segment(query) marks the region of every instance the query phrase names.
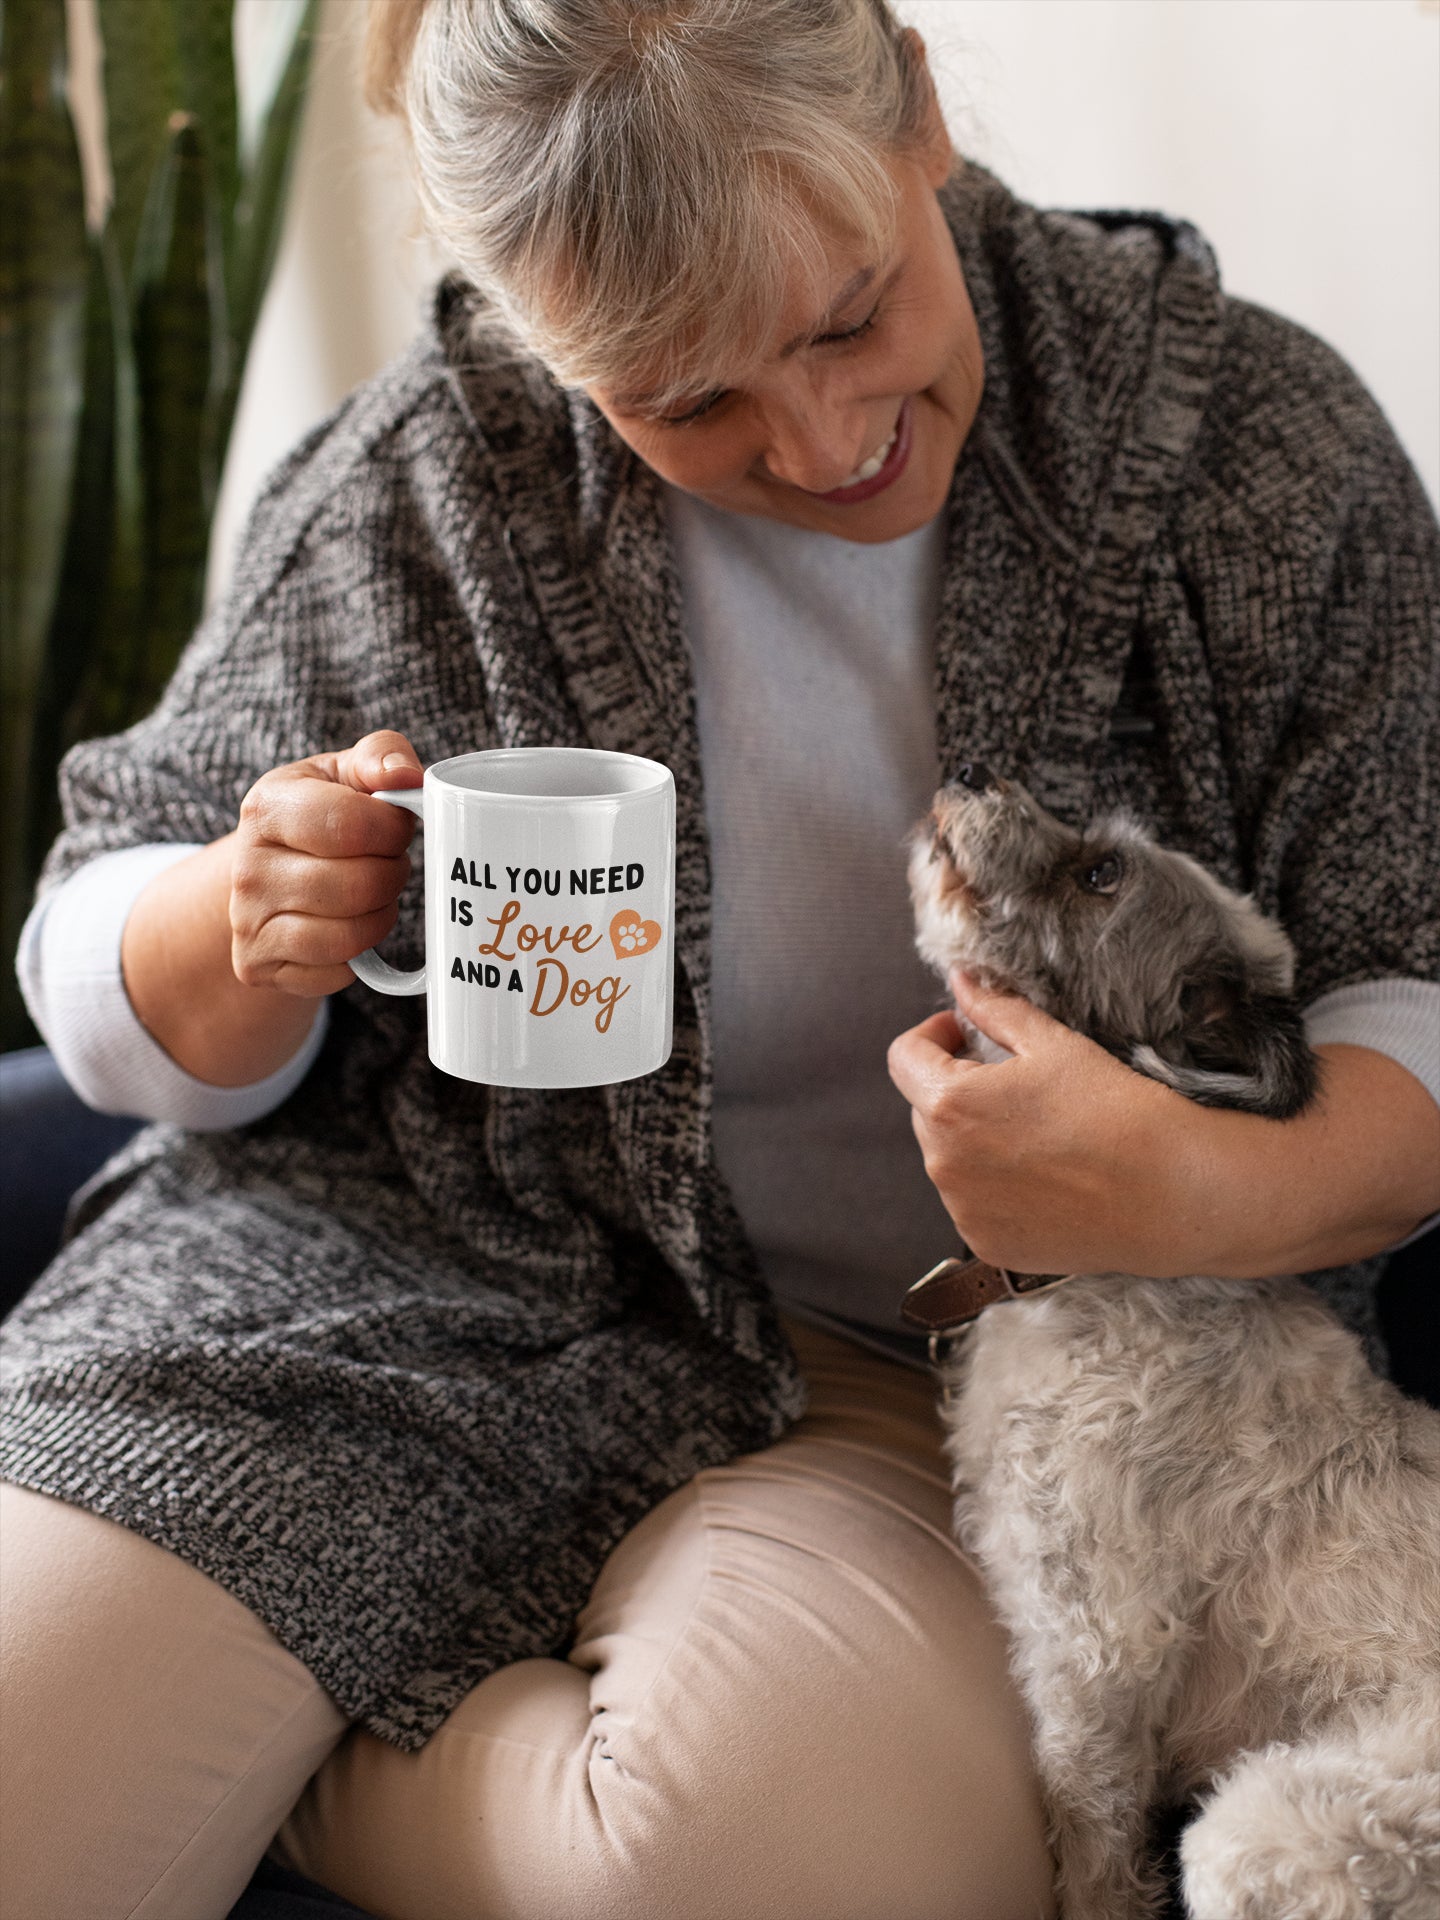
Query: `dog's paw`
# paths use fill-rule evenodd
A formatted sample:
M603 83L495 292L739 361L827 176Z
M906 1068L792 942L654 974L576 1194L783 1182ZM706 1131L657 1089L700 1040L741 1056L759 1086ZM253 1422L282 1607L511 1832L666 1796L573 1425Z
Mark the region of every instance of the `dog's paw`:
M1317 1746L1273 1747L1243 1757L1182 1837L1183 1892L1190 1920L1401 1920L1435 1920L1440 1911L1440 1777L1428 1770L1397 1776L1373 1756Z

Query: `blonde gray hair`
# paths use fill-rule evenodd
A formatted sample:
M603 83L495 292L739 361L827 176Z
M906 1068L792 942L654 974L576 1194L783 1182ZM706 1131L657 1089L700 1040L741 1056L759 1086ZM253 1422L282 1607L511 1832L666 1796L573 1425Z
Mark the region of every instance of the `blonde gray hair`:
M798 273L807 287L823 288L827 242L838 238L878 266L893 242L896 189L887 161L923 143L938 111L917 36L903 30L886 0L372 0L367 76L372 103L398 111L408 124L421 200L431 229L519 336L565 384L622 387L640 378L657 406L734 376L774 334Z

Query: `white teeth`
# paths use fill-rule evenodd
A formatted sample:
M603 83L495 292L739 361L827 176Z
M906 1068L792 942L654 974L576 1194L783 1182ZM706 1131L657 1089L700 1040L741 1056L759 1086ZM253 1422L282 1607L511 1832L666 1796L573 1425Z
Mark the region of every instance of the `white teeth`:
M858 484L875 476L881 469L894 445L898 432L898 422L886 441L873 455L866 459L854 473L841 483L839 490Z

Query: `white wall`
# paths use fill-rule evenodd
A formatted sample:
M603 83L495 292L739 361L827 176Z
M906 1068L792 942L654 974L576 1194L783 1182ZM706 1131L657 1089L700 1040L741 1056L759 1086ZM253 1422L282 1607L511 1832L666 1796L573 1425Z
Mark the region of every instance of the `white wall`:
M1154 208L1191 217L1213 241L1229 289L1299 320L1336 346L1359 371L1386 410L1434 498L1440 501L1440 11L1431 0L900 0L900 10L926 37L957 143L1038 204ZM346 391L406 345L439 262L421 236L396 134L363 109L354 73L362 0L328 0L284 245L251 355L212 546L212 589L224 578L240 523L264 474ZM264 37L266 10L285 0L241 0L248 34Z
M1157 208L1193 219L1215 246L1227 288L1303 323L1342 352L1378 397L1437 501L1440 497L1440 9L1405 0L913 0L904 8L930 44L959 145L993 166L1017 191L1041 205Z

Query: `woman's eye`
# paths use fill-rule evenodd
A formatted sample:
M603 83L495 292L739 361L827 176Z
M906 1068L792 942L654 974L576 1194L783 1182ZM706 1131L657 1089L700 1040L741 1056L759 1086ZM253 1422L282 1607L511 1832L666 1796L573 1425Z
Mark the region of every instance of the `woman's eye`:
M667 426L683 426L699 420L707 414L726 397L726 390L716 390L682 413L654 416L656 424Z
M701 420L728 397L729 389L719 389L705 396L693 405L679 412L652 416L655 424L668 427L682 427ZM850 328L830 332L814 337L813 345L835 345L855 342L874 329L880 316L882 302L878 302L864 320Z
M1123 877L1124 865L1119 853L1111 853L1091 863L1082 870L1082 883L1088 890L1101 895L1112 894L1117 890Z
M873 329L879 317L880 309L878 303L866 318L853 327L824 334L816 337L815 344L823 345L849 342L858 339Z

